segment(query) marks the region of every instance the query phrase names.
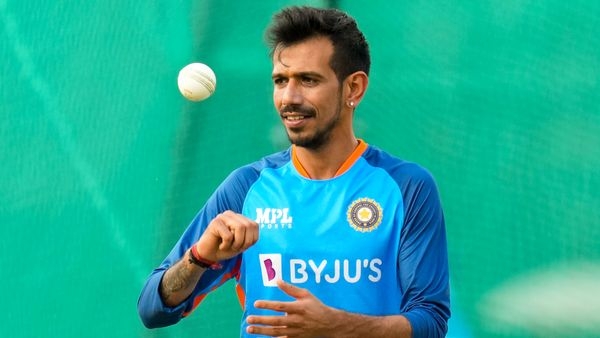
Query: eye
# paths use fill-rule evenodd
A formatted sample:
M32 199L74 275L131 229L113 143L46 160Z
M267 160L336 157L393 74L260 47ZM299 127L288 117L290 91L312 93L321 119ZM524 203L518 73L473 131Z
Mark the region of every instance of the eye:
M281 77L274 77L273 80L274 85L279 86L280 86L286 83L288 81L285 78Z
M302 82L302 83L308 86L314 86L318 84L318 80L315 78L307 76L305 76L301 78Z

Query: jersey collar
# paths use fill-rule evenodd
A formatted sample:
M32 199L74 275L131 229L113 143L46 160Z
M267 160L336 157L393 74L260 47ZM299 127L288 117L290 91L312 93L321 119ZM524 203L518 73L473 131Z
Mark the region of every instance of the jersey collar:
M368 147L367 143L361 139L358 139L358 145L354 150L338 169L334 175L334 177L340 176L348 170L360 157L365 151ZM297 157L296 151L295 150L296 146L292 144L292 162L297 171L304 177L311 178L307 171L302 165Z

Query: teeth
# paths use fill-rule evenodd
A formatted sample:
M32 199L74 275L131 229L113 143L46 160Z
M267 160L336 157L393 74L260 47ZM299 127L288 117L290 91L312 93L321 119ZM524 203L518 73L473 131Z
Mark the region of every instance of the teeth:
M290 120L294 121L299 120L305 119L304 118L304 116L288 116L287 119Z

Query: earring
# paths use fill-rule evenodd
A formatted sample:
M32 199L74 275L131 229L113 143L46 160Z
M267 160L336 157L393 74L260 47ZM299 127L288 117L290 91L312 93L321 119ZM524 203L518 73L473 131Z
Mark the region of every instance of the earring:
M349 107L353 107L354 106L354 102L352 101L351 100L348 104Z

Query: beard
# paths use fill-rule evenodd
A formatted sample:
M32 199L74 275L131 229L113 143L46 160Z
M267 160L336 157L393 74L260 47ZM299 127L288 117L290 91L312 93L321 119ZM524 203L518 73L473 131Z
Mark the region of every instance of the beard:
M317 150L325 145L329 142L332 132L339 123L341 114L341 103L338 102L335 113L325 124L316 128L312 134L306 134L298 133L293 130L286 130L288 138L291 144L301 147L313 150ZM286 108L292 111L303 112L310 113L311 116L315 116L314 109L306 107L299 106L297 107L292 107Z

